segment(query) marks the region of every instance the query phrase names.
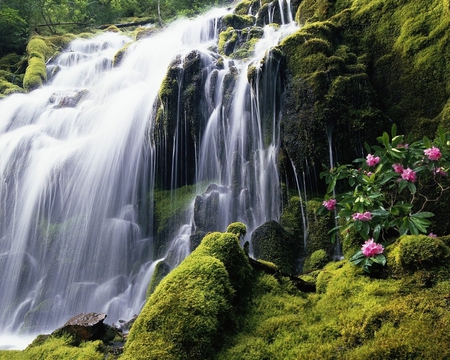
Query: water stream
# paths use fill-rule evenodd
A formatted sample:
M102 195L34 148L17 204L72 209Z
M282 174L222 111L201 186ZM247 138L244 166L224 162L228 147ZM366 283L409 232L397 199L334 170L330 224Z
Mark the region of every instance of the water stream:
M153 214L151 194L154 189L159 148L151 140L159 91L171 62L179 55L182 59L194 50L201 54L205 85L202 109L208 122L195 151L195 183L214 183L225 190L220 193L220 211L217 215L216 230L223 231L231 221L243 221L249 226L249 232L269 219L278 219L280 214L279 178L276 163L279 141L279 107L271 106L265 110L267 102L275 102L279 92L266 89L278 87L275 72L273 81L265 82L257 74L254 87L250 85L247 75L249 66L260 67L267 51L296 28L290 13L285 16L290 21L278 29L267 25L252 58L245 61L224 61L224 68L216 68L219 19L231 10L216 9L194 20L180 20L153 36L130 44L120 66L112 67L112 60L117 51L132 40L126 36L107 32L93 38L76 40L47 68L57 74L44 86L28 94L17 94L0 101L0 288L0 339L6 339L9 334L30 334L51 332L79 312L106 312L108 323L130 318L141 310L157 259L154 253L151 224ZM193 214L189 223L182 226L168 247L174 267L189 254L189 237L195 226ZM174 137L173 148L163 150L172 155L170 189L182 186L184 177L177 173L182 170L184 139ZM231 96L224 97L225 78L232 72L237 75ZM176 126L184 126L182 113Z

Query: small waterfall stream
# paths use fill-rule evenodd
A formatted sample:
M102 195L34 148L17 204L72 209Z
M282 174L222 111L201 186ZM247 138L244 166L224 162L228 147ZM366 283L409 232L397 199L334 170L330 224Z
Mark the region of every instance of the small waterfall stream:
M54 75L47 85L28 94L12 95L0 102L0 282L0 340L9 334L50 332L78 313L92 311L108 313L108 323L130 318L140 311L157 259L154 253L151 220L153 216L152 198L160 152L165 151L171 160L169 188L173 189L186 184L188 173L185 155L190 151L183 138L189 133L183 114L178 111L176 135L158 147L149 135L155 127L158 96L169 66L179 56L181 65L192 51L200 52L205 83L202 110L207 120L195 150L194 183L213 184L215 190L200 196L218 195L219 208L215 221L216 230L223 231L231 221L244 221L251 231L267 220L280 218L279 179L276 163L279 141L279 95L276 70L270 81L262 79L259 70L252 85L247 74L251 67L260 68L271 59L264 60L268 50L297 28L290 13L286 16L289 21L278 29L267 25L252 58L244 61L225 59L222 68L217 67L217 46L220 18L231 10L217 9L194 20L180 20L154 36L131 43L119 67L112 67L114 54L132 39L116 33L105 33L90 39L75 40L48 68ZM168 249L173 267L189 254L189 237L196 226L193 213L190 222L181 227ZM231 76L234 84L231 92L226 89Z

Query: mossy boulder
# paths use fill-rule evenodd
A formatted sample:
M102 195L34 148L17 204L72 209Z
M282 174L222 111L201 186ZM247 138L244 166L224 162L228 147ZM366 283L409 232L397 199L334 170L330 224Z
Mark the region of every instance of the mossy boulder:
M328 253L324 250L322 249L314 251L310 256L305 259L303 267L303 272L311 272L313 271L322 269L329 261L330 263L331 258Z
M446 265L450 256L450 249L441 239L422 235L404 235L397 240L394 244L389 246L388 251L388 264L394 275L399 276L423 269L428 270L438 270L442 265Z
M240 30L253 26L255 22L255 18L254 17L250 15L245 15L229 14L225 16L224 16L222 20L222 22L224 29L231 27L237 30Z
M245 236L247 232L247 228L245 224L241 222L234 222L227 226L226 232L234 234L238 239L243 239Z
M236 325L236 303L245 290L249 285L251 271L245 255L240 247L236 236L230 233L213 233L203 239L200 246L167 276L163 279L149 299L131 329L122 359L180 359L211 358L224 341L224 335L233 333Z
M331 258L335 251L335 244L332 243L330 234L328 233L335 225L334 215L330 214L326 216L321 216L317 215L317 211L320 206L322 206L320 202L311 199L307 204L308 239L307 240L307 244L305 252L308 257L310 255L316 251L323 249Z
M155 267L150 283L147 289L147 298L154 292L156 288L162 280L165 277L170 273L171 269L170 265L166 262L164 260L160 261L159 261Z
M295 272L295 268L296 262L299 256L300 245L298 240L293 238L278 222L272 220L265 223L253 231L251 239L255 258L275 263L281 271L291 274Z

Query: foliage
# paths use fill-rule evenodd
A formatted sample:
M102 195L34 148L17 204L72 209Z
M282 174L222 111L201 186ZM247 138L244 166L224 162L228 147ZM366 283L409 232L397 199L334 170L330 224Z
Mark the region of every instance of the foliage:
M0 58L9 53L15 52L19 54L23 54L28 38L28 26L25 20L20 17L18 11L7 7L0 9Z
M366 143L366 149L369 154L366 159L355 159L357 166L349 165L341 165L329 170L324 164L326 171L321 174L328 185L326 198L323 206L318 212L324 214L329 211L325 208L330 206L330 201L334 201L339 217L344 222L333 230L345 233L353 227L365 241L372 236L376 242L380 237L387 240L391 231L395 230L397 235L427 233L430 222L429 218L433 216L432 212L423 211L428 202L438 200L447 189L442 184L450 165L450 135L444 133L441 129L437 138L432 142L425 136L422 140L410 143L405 136L396 134L395 124L392 128L392 138L386 133L376 139L383 146L374 146L370 148ZM335 200L331 196L335 192L339 180L346 181L351 190L337 195ZM429 186L439 188L440 192L437 199L428 199L426 191Z

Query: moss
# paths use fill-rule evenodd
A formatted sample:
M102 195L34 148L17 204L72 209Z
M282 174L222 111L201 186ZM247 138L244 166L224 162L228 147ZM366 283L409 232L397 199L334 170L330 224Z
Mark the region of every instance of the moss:
M303 243L303 230L302 207L302 202L299 196L294 196L289 199L287 206L283 208L283 211L280 218L280 223L286 230L292 234L299 243Z
M171 269L169 264L168 264L164 261L159 261L155 267L154 272L149 285L147 289L146 297L148 298L155 290L164 277L165 277L169 274Z
M196 193L196 186L192 185L193 186L185 186L171 191L169 190L155 190L152 195L154 214L154 225L155 247L158 254L162 256L165 251L165 244L163 243L164 239L170 238L174 231L187 221L188 211Z
M112 66L115 67L120 65L124 58L129 47L132 43L133 42L129 42L114 55Z
M228 232L233 234L239 239L243 239L245 236L247 232L247 229L245 224L241 222L235 222L228 225L226 232Z
M150 298L131 328L122 359L179 359L210 358L219 344L225 330L229 331L230 324L234 322L230 316L231 307L230 303L233 292L225 266L221 261L211 256L202 255L193 253L164 279Z
M306 254L308 256L315 252L315 251L323 249L331 257L334 253L334 249L335 247L328 232L334 227L335 227L334 218L331 214L328 216L319 216L315 214L321 203L310 199L307 204L308 233L308 235Z
M438 238L434 238L423 235L410 235L406 236L402 236L395 245L398 249L390 258L394 260L396 265L407 271L412 271L420 269L425 269L437 266L443 263L446 263L448 258L450 255L450 248L444 244L444 242Z
M326 20L332 13L332 3L328 0L318 0L320 1L312 0L305 0L301 2L301 3L296 13L295 19L300 25L304 25L309 22L314 22Z
M29 57L27 70L25 74L23 82L23 86L26 91L31 91L41 86L45 82L47 78L45 62L43 58L37 56Z
M295 268L296 262L299 257L300 253L301 244L278 223L272 220L265 223L253 231L251 238L251 242L253 246L254 254L255 258L275 263L281 271L290 274L295 273Z
M32 344L22 351L0 351L0 359L4 359L13 360L17 359L24 360L44 359L49 360L65 359L84 360L101 360L105 358L105 354L101 353L102 347L102 342L100 341L82 343L79 347L73 346L71 344L72 339L69 337L56 338L58 337L38 337Z
M120 31L120 30L117 26L113 25L111 25L108 27L103 31L108 32L112 32L119 33Z
M309 272L323 268L331 259L329 255L327 254L325 250L321 249L314 252L308 257L305 260L303 267L303 272Z
M223 25L226 29L227 28L231 27L237 30L240 30L251 26L254 25L255 20L253 16L247 15L242 15L230 14L223 17Z
M236 43L238 40L238 34L236 30L232 27L228 27L226 30L221 32L219 36L218 49L220 54L223 55L229 56L234 50Z

